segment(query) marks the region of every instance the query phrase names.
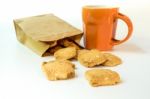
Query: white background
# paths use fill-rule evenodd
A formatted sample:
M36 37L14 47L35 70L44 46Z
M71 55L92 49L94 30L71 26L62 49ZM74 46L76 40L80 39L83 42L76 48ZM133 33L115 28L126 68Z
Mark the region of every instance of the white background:
M150 4L149 0L86 0L0 0L0 99L77 99L81 98L86 99L150 99L150 36ZM134 27L134 31L132 37L125 43L114 47L114 48L111 52L121 57L124 63L117 67L108 68L116 71L120 74L122 82L116 86L92 87L87 82L84 77L84 73L87 69L79 64L79 63L74 61L77 67L76 72L76 78L70 80L64 81L48 81L45 77L41 70L41 62L46 61L53 60L53 57L48 57L42 58L38 56L31 51L27 48L20 44L16 39L15 33L13 25L13 19L36 15L49 13L53 13L58 16L82 30L81 7L88 4L105 5L118 5L120 8L120 12L124 13L130 17L133 23ZM119 21L117 33L120 40L127 33L127 28L123 22ZM98 68L103 68L102 66Z

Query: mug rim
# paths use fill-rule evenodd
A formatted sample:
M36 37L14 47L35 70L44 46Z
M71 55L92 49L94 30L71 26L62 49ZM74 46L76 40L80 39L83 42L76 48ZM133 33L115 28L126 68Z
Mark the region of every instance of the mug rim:
M106 9L119 8L118 6L114 5L86 5L81 8L92 9Z

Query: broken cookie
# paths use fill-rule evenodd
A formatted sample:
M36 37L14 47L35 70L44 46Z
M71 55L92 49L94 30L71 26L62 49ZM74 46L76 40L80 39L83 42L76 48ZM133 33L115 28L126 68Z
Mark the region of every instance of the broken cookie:
M63 48L58 50L54 53L54 57L57 59L71 59L75 57L77 53L77 51L75 47L66 47L68 48Z
M42 68L43 72L45 73L49 81L50 80L63 80L73 78L75 75L75 69L74 71L75 65L74 64L67 60L54 60L56 61L44 62L43 61Z
M114 66L118 65L122 63L122 60L118 57L112 54L108 53L104 53L104 57L105 56L107 60L103 63L101 64L104 66Z
M106 69L91 69L93 70L89 70L85 72L85 76L88 81L89 81L90 85L95 87L98 86L111 85L118 84L116 83L120 82L120 77L118 73L114 71Z
M84 50L86 49L82 50L79 50L78 53L78 61L83 65L87 67L93 67L101 64L106 61L106 59L103 53L102 53L98 50L94 49L90 50Z

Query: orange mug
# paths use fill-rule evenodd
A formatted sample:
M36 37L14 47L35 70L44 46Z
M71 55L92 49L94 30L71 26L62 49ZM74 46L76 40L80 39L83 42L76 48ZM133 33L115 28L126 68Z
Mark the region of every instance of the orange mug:
M133 30L133 26L131 20L125 15L119 12L119 8L117 7L98 6L92 6L88 5L90 6L84 6L82 9L82 17L83 23L84 39L84 43L86 48L89 49L94 49L92 48L98 49L102 51L111 50L114 45L117 45L122 43L129 39L129 38L131 35ZM128 28L128 33L126 37L122 40L116 40L115 38L117 23L117 19L121 19L127 24Z

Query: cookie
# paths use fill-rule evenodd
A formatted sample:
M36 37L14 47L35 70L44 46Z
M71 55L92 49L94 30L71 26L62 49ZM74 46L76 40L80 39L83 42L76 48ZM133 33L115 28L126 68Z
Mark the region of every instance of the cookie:
M93 70L89 70L85 72L85 76L88 81L89 81L90 85L95 87L100 86L110 85L114 85L120 82L120 77L118 73L114 71L106 69L91 69Z
M57 59L70 59L74 58L77 54L77 51L75 47L66 47L68 48L64 48L60 49L54 53L54 57Z
M57 45L49 49L49 53L52 54L53 54L60 49L64 48L63 47L59 45Z
M104 54L107 59L104 63L101 64L104 66L116 66L122 63L122 60L118 57L112 54L108 53L104 53Z
M47 78L49 79L47 80L63 80L73 78L75 75L75 69L74 71L75 65L74 64L67 60L54 60L56 61L44 62L43 61L42 68L43 72L45 73Z
M93 67L101 64L106 61L106 59L104 55L98 50L94 49L90 50L86 50L84 49L79 51L78 50L78 54L77 58L80 63L86 67Z
M74 47L78 50L82 49L81 48L78 44L71 40L65 39L62 40L58 43L61 43L59 44L65 47Z

